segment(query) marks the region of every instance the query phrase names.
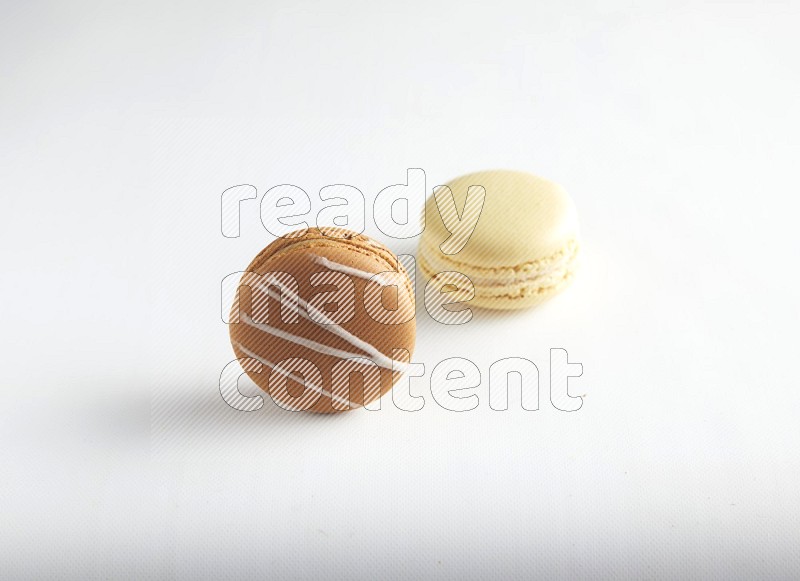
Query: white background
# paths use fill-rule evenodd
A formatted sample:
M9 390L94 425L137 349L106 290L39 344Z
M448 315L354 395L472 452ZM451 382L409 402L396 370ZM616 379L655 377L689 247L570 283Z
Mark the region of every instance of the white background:
M0 19L0 216L2 387L0 399L0 572L7 578L450 578L786 578L800 576L800 392L794 364L798 347L798 133L800 129L800 9L795 2L615 2L337 3L290 2L148 3L4 2ZM381 412L358 411L335 417L278 414L271 406L249 414L233 411L218 396L218 373L233 356L220 315L219 283L271 240L259 222L257 201L244 204L240 239L220 235L220 194L235 184L302 186L313 198L324 184L351 183L371 199L382 187L403 181L408 167L425 168L429 189L462 173L496 167L529 170L564 184L577 203L584 241L584 266L570 290L534 311L503 315L481 312L461 328L443 327L420 311L416 360L426 365L426 376L412 385L427 401L419 413L400 412L386 397ZM535 361L542 375L539 411L492 411L488 404L488 369L493 360L520 355ZM483 375L478 409L461 414L444 411L430 398L429 373L437 362L456 355L473 360ZM549 348L564 347L585 372L569 382L572 394L585 396L579 412L562 413L549 404ZM398 252L415 252L415 244L378 237ZM367 233L377 234L368 205Z

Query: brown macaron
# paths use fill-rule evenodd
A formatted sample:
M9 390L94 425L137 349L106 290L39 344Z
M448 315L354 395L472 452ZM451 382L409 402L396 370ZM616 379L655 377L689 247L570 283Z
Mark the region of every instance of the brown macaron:
M248 376L286 410L335 413L366 405L388 392L402 374L413 353L416 332L414 290L411 280L396 256L383 245L365 236L339 228L311 228L292 233L271 243L255 257L242 277L231 311L230 336L234 350Z

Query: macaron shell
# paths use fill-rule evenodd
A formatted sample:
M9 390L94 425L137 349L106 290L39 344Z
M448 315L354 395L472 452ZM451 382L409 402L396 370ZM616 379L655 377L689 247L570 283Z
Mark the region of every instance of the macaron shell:
M468 188L474 185L483 186L486 192L486 199L475 229L465 247L452 257L461 262L484 267L514 267L532 260L556 254L570 241L578 238L578 221L574 203L562 187L553 182L526 172L498 170L478 172L462 176L448 183L459 212L463 210ZM430 196L426 203L425 211L426 221L421 241L437 246L450 237L437 206L434 196Z
M398 269L396 256L382 244L372 238L342 228L332 227L321 227L317 228L308 228L304 233L292 232L289 236L278 238L263 249L252 261L249 267L257 269L264 261L290 248L300 249L302 243L321 244L325 246L350 248L360 253L381 258L392 269Z
M475 297L468 303L473 306L495 309L515 309L536 306L563 290L572 280L578 262L579 238L577 214L571 198L558 184L525 172L498 170L469 174L458 178L447 184L453 195L458 212L463 215L465 199L470 186L483 186L486 192L483 208L475 229L464 247L456 254L444 254L440 245L451 236L441 216L434 196L430 196L425 206L426 222L419 246L418 263L423 274L429 279L438 273L449 270L459 272L469 277L475 288Z
M253 311L252 289L242 285L238 304L239 312L244 314L241 321L230 326L231 341L237 358L251 358L255 355L263 361L273 365L289 358L302 358L312 362L321 372L321 382L316 387L327 392L346 396L354 408L376 399L389 390L401 374L392 372L390 362L394 349L401 349L413 354L415 339L414 296L410 283L403 270L396 303L406 308L400 317L402 324L388 324L374 320L363 300L368 284L373 287L369 296L374 297L380 286L367 280L367 275L396 270L396 260L386 248L365 237L354 236L347 240L325 236L315 229L304 236L277 240L258 255L246 271L260 274L286 272L295 278L299 286L298 295L307 302L321 292L337 291L338 283L311 285L310 278L313 273L333 273L321 260L362 273L363 277L348 275L354 286L354 316L339 326L339 334L331 331L330 326L301 317L295 322L286 322L281 315L280 304L276 298L268 297L266 317L263 299L256 311L261 317L251 325L243 319ZM341 391L342 385L333 385L333 368L344 360L343 353L376 360L358 346L365 344L377 351L379 381L370 381L370 373L351 373L349 393ZM250 378L284 407L294 406L308 387L290 378L286 380L286 389L292 398L283 397L272 388L275 377L271 368L255 370L244 366ZM332 413L345 410L334 408L330 395L324 394L307 410L320 413ZM391 291L383 289L384 305L393 308ZM277 330L283 336L276 336L275 331L268 331L264 324ZM342 333L351 339L341 338Z

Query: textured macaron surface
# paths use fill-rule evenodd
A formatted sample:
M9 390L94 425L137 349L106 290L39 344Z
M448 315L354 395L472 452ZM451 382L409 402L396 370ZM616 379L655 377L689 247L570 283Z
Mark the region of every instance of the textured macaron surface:
M460 250L453 252L446 242L452 236L445 223L449 218L452 229L452 208L435 194L429 197L425 209L425 229L421 237L418 257L421 270L429 278L448 270L460 272L470 278L475 287L474 305L495 308L520 308L537 304L561 290L572 278L579 246L577 213L573 201L558 184L525 172L498 170L463 175L447 184L461 217L476 209L464 204L471 186L483 186L485 198L473 232Z
M343 411L369 403L391 389L413 352L415 340L414 297L411 281L391 251L368 237L336 228L314 228L299 236L278 239L257 255L243 276L231 313L230 335L234 350L248 375L282 407L324 413Z

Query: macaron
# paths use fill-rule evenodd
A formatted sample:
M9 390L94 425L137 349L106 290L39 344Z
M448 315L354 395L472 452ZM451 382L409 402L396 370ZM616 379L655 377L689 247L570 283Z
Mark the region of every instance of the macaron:
M414 291L411 280L396 256L387 248L369 237L339 228L309 228L280 238L267 246L252 260L241 280L231 309L230 336L234 352L250 378L270 395L277 405L288 410L333 413L345 411L369 404L391 389L410 361L415 346Z
M425 228L421 236L417 259L421 272L428 278L445 286L449 277L437 274L444 272L458 272L469 278L474 286L474 298L466 304L492 309L518 309L536 306L562 291L573 279L576 269L579 247L578 219L574 203L564 189L556 183L526 172L502 170L494 170L464 175L435 190L425 204ZM474 231L469 229L469 222L474 222Z

